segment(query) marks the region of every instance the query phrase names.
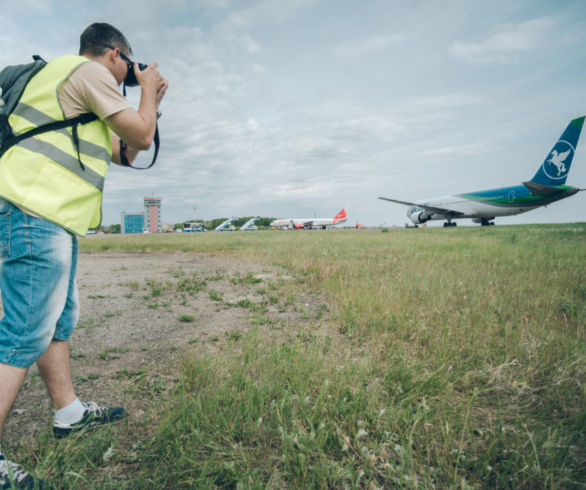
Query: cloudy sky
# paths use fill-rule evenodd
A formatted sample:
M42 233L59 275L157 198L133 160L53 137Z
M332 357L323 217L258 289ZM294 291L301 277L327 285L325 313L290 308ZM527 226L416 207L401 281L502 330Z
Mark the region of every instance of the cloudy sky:
M157 165L147 172L111 167L104 195L104 224L119 223L121 211L141 211L143 196L161 196L163 221L172 223L190 219L255 215L279 217L331 217L347 205L351 223L404 225L406 207L378 200L378 195L411 200L517 184L530 179L570 120L586 113L586 3L582 0L405 1L389 0L252 0L23 0L2 3L0 11L0 66L24 62L37 53L48 59L77 51L80 32L93 21L110 22L123 31L132 44L136 61L156 62L171 86L162 105L160 128L162 144ZM497 219L497 223L584 221L586 191L564 201L515 217ZM586 188L586 145L582 136L567 183ZM129 98L137 106L139 87L130 90Z

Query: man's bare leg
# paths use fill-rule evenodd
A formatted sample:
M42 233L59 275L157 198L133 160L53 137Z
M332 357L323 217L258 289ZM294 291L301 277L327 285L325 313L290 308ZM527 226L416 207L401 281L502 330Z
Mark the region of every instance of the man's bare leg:
M42 378L46 386L54 408L56 410L64 407L76 400L76 397L71 377L69 341L60 340L52 340L48 348L42 356L36 361Z
M27 369L0 363L0 438L1 436L3 427L21 386L25 378L27 371Z

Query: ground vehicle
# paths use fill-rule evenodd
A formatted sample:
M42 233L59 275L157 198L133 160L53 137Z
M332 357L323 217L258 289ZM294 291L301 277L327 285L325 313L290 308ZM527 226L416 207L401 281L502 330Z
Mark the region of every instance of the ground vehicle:
M183 223L183 231L186 232L204 232L206 231L202 223L198 222L187 222Z

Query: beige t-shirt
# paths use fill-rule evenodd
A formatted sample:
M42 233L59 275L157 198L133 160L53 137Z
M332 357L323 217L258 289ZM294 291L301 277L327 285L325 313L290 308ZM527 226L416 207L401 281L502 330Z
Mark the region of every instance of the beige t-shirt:
M60 91L60 100L66 117L74 117L82 113L93 112L102 120L131 106L122 94L114 76L106 67L99 63L92 61L83 64L73 72L71 76L65 81Z

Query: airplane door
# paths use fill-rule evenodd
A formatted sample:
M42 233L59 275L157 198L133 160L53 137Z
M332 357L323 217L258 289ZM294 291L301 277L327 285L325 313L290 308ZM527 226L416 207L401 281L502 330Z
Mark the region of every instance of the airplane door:
M515 192L514 190L510 190L508 196L508 200L509 202L513 202L515 199Z

